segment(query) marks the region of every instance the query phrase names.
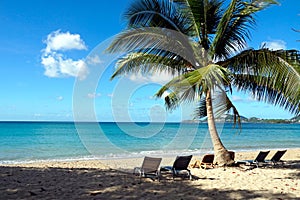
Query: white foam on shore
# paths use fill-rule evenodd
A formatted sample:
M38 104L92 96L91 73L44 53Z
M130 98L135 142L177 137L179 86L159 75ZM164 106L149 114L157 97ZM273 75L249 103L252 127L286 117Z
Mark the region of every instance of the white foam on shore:
M145 156L162 157L167 157L179 155L201 155L206 153L210 153L213 151L207 150L180 150L168 151L159 150L155 151L149 151L133 152L129 152L121 154L112 154L114 153L103 155L94 155L82 156L74 157L62 158L40 159L28 159L4 160L0 160L0 165L15 164L23 164L41 162L50 162L54 161L63 162L75 161L90 160L112 160L119 159L136 158L140 158Z
M4 165L25 164L41 162L68 162L77 161L100 160L115 160L122 159L141 158L145 156L160 157L173 157L179 155L188 155L201 156L205 154L208 154L213 153L213 150L203 149L196 149L194 150L182 150L166 151L162 150L152 151L130 152L129 152L122 154L113 154L113 153L105 155L92 155L73 157L64 158L38 159L29 159L21 160L23 159L13 160L0 160L0 165ZM263 148L259 149L242 149L234 150L234 149L231 151L240 152L255 152L271 150L282 150L282 148L266 149L268 148ZM284 148L287 149L298 149L296 148Z

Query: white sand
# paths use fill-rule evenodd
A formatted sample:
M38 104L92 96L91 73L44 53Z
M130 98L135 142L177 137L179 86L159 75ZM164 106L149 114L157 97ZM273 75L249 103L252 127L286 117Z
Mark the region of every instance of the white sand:
M177 179L173 180L168 176L164 176L162 181L153 181L150 179L143 179L140 184L139 178L134 176L130 173L134 166L140 166L143 159L104 160L63 162L41 162L26 164L0 166L0 199L156 199L255 199L300 199L300 149L289 149L282 159L286 161L284 165L279 165L275 167L257 168L249 170L244 170L244 168L235 167L217 168L205 170L196 168L192 169L192 173L195 177L194 181ZM236 160L254 159L258 152L236 152ZM163 158L162 165L172 165L175 158ZM267 159L269 159L276 151L271 151ZM201 157L194 156L192 163Z

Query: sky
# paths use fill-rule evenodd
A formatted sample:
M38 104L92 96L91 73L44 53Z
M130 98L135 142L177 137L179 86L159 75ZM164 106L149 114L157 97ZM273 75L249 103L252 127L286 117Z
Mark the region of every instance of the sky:
M105 55L101 52L111 40L126 27L125 21L121 16L132 0L113 0L107 1L85 0L54 0L50 1L30 0L26 1L12 0L0 0L0 90L1 94L0 103L0 121L71 121L75 120L120 121L168 121L173 122L191 119L194 105L184 105L173 112L165 111L163 99L154 98L155 93L170 77L165 74L149 77L142 77L138 75L133 75L111 81L109 79L113 72L112 64L115 60L115 55ZM249 47L258 48L263 44L272 49L300 49L300 34L291 29L300 29L300 0L281 0L279 6L273 6L256 15L257 24L251 32L252 38L248 43ZM280 108L253 100L246 94L234 92L231 97L240 114L246 117L271 118L290 118L294 116Z

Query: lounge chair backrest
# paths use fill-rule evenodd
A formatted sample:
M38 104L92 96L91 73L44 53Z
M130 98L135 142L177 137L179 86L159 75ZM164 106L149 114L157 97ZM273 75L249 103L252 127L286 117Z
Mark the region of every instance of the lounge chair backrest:
M265 159L269 153L271 151L260 151L258 155L257 156L254 161L257 162L264 162L265 160Z
M214 154L208 154L204 155L204 157L202 158L202 162L205 163L213 163L214 159Z
M271 161L275 162L279 162L282 157L286 152L288 150L280 150L282 151L277 151L271 159Z
M233 161L235 158L235 152L231 151L227 152L230 154L230 157Z
M162 158L158 158L148 157L146 155L142 164L142 167L141 167L144 171L144 173L153 172L157 171L161 162Z
M177 170L183 170L187 169L192 157L192 155L188 156L177 156L177 157L173 164L173 168Z

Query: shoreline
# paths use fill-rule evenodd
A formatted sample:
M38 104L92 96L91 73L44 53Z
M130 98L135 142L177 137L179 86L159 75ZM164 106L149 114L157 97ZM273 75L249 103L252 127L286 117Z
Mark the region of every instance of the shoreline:
M295 199L300 198L300 148L295 149L289 149L283 157L282 160L286 161L284 165L272 166L264 168L255 168L248 171L238 167L222 167L206 170L192 167L191 171L194 177L194 181L177 179L174 180L170 177L164 176L160 182L149 179L142 179L141 183L139 178L132 175L133 167L140 166L144 158L131 159L105 160L95 160L39 162L23 164L5 165L0 165L0 189L2 198L7 199L152 199L156 198L163 199L260 199ZM254 159L259 151L252 152L236 152L236 160L247 159ZM163 157L161 165L170 165L174 162L175 156ZM197 159L201 159L201 156L194 155L191 163ZM266 159L268 159L275 153L273 149Z
M101 158L93 157L81 159L80 158L76 159L69 158L65 159L36 160L20 162L16 163L0 163L0 167L3 166L10 166L33 167L42 167L40 168L55 166L59 166L63 167L65 163L69 163L71 165L86 163L87 166L98 162L103 164L114 166L110 169L116 169L120 168L125 169L127 164L129 169L136 165L137 165L143 161L144 156L157 157L162 157L162 165L167 165L175 159L177 155L193 155L191 163L196 160L200 160L207 153L195 154L190 154L185 152L181 154L163 155L156 154L152 155L143 155L132 157L107 158ZM248 150L235 151L235 161L240 160L253 160L260 151L271 151L266 158L266 160L270 160L271 158L277 150L284 150L281 148L276 149L272 149ZM284 156L283 156L282 160L289 161L300 161L300 148L284 148L288 150ZM210 154L211 152L207 152Z
M138 155L135 153L127 157L98 157L93 155L89 155L78 157L56 158L58 159L46 159L24 160L7 160L1 161L0 159L0 166L13 165L18 165L40 163L66 162L91 161L97 160L105 162L123 160L137 159L141 159L145 156L155 157L170 158L176 157L178 155L193 155L193 157L200 157L206 154L210 154L213 153L213 150L209 151L204 151L200 152L198 151L194 151L190 150L192 151L184 151L180 153L180 151L179 151L175 153L162 153L160 154L159 152L151 154L140 154ZM242 154L246 155L251 154L251 155L257 153L255 152L264 151L271 151L269 156L271 155L273 151L282 150L287 149L285 150L289 150L286 152L295 151L300 151L300 147L296 148L270 148L252 149L232 150L228 150L236 152L236 155ZM300 156L299 155L298 160L300 160ZM248 159L252 159L250 158L245 158ZM290 157L292 156L288 156L288 158ZM238 159L241 160L243 159Z

